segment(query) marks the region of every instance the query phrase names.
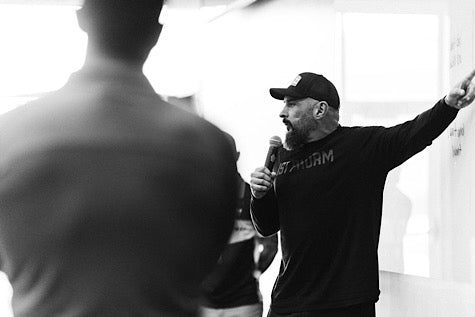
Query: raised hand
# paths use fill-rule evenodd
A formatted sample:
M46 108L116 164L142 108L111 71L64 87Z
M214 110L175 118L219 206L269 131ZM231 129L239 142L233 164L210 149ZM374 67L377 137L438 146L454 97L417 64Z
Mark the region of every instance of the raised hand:
M463 108L469 105L474 101L475 97L475 85L472 81L475 76L475 68L468 76L450 90L449 94L445 97L445 101L448 105L457 109Z

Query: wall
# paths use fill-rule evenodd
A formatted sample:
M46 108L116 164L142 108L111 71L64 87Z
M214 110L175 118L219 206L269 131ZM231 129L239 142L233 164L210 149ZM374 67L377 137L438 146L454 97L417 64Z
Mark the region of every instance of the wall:
M284 136L284 126L278 116L283 103L270 97L268 91L270 87L287 87L297 74L306 71L320 72L333 79L334 71L334 15L330 1L292 0L270 1L263 5L253 5L246 9L231 13L209 24L204 32L204 37L202 45L203 55L201 62L201 71L202 85L199 97L202 112L206 118L214 122L233 135L241 152L240 167L243 176L246 180L255 167L262 165L267 151L269 138L274 135Z
M472 284L465 282L457 282L440 279L426 278L395 273L380 271L380 287L382 294L376 307L378 317L473 317L475 310L475 288Z

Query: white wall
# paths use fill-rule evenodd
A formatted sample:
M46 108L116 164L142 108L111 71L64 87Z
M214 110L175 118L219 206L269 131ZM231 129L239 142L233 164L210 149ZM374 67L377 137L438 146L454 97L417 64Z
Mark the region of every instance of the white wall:
M380 271L380 287L382 294L377 305L377 317L473 317L475 310L475 285L465 282L457 282L431 278L427 278L395 273Z
M203 57L201 64L202 84L200 98L201 110L208 119L214 122L234 136L241 151L240 167L243 178L248 179L255 167L263 165L268 146L269 138L274 135L283 136L285 128L278 116L283 106L282 102L271 98L268 91L270 87L287 87L299 73L306 71L321 73L332 79L334 74L334 34L333 30L335 23L331 1L291 0L281 0L235 12L213 22L208 25L202 45Z

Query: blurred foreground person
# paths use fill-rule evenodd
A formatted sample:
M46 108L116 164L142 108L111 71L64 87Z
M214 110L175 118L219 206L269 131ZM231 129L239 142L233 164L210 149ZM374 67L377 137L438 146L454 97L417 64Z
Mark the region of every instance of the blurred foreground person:
M233 226L237 189L234 153L226 137L219 129L195 115L164 102L154 91L142 72L143 65L160 34L161 26L158 21L163 2L151 0L87 0L78 13L79 25L89 36L87 55L84 67L72 76L66 85L60 90L8 113L0 118L0 264L13 286L13 311L16 316L193 316L197 314L200 283L213 267L227 242Z
M469 105L475 99L474 71L430 109L410 121L391 127L344 127L339 124L339 97L334 85L323 76L311 73L301 73L288 88L272 88L269 94L285 103L280 115L287 128L285 146L278 151L274 172L265 167L258 167L251 175L252 202L251 207L252 218L259 233L265 236L272 235L279 231L281 235L282 259L280 271L273 290L269 317L375 317L375 302L379 299L378 262L377 252L380 232L383 190L388 172L428 146L442 133L455 118L459 109Z
M239 187L238 196L238 202L236 207L234 228L228 245L219 259L217 264L212 273L205 280L203 284L204 304L201 310L201 317L261 317L263 312L263 305L259 287L259 277L271 264L278 250L278 239L276 234L266 238L258 236L253 226L250 215L250 186L237 173ZM227 136L235 149L235 142L232 136ZM240 154L236 149L236 162L239 158Z

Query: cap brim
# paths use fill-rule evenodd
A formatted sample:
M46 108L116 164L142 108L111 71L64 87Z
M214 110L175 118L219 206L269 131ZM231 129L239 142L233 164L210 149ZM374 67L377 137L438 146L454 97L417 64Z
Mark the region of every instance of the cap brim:
M291 87L287 88L271 88L270 91L270 95L274 98L280 100L284 100L285 97L300 98L305 98L305 96L303 96L294 90L291 85Z

